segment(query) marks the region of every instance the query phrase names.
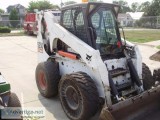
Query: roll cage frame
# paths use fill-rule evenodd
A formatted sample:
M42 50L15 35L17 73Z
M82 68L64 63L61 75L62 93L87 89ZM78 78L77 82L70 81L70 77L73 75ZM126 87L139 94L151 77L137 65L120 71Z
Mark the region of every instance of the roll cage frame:
M83 41L93 48L96 49L96 36L97 38L96 32L92 24L91 20L91 16L96 12L100 9L98 8L107 8L107 9L112 11L115 16L116 19L117 19L118 13L120 8L120 6L115 4L104 3L98 2L88 2L90 3L76 4L78 5L73 4L75 5L71 5L64 7L63 7L61 11L62 11L60 23L63 27L67 29L63 23L64 15L64 13L68 10L78 10L78 11L83 13L84 25L84 29L87 37L85 38L87 39L82 39ZM122 41L121 40L120 33L119 31L118 24L117 20L116 20L116 32L118 40ZM73 21L73 31L70 31L69 29L70 32L79 38L81 37L79 36L77 36L75 30L76 32L75 26L76 26L74 21L75 21L76 18L72 19Z

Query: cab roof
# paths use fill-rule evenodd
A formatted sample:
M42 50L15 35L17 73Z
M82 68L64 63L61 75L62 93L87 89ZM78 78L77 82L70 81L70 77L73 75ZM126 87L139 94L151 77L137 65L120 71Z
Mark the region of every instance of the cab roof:
M111 7L111 6L114 7L121 7L119 5L115 4L108 3L98 2L88 2L84 3L78 3L69 5L62 7L62 10L70 9L74 7L83 7L87 8L87 6L92 5L98 5L96 6L101 5Z

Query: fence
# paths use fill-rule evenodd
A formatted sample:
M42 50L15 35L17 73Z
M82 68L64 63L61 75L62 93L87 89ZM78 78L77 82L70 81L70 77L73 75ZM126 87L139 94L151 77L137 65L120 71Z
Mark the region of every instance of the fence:
M126 16L128 17L118 17L118 21L119 21L121 26L126 27L141 28L148 28L159 29L160 27L160 16L156 16L142 17L139 19L134 19L130 17ZM24 21L20 20L0 20L0 26L6 26L14 28L23 28L23 25Z
M13 28L23 28L23 24L24 22L20 20L0 20L0 26L5 26Z
M139 19L134 19L127 16L128 17L118 17L118 21L119 21L121 26L125 27L129 27L142 28L146 28L159 29L160 27L160 16L156 16L142 17Z

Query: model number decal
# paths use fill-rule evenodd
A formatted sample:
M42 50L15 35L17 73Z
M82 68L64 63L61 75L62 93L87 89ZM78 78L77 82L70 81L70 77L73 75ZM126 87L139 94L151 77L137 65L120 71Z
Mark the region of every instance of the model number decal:
M39 42L37 43L38 47L38 52L43 53L43 43Z

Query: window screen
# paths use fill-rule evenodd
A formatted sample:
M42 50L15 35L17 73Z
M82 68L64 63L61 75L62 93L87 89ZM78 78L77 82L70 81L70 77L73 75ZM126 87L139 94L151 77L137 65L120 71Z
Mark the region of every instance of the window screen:
M87 41L87 35L84 21L83 13L81 12L76 13L75 11L75 20L76 32L76 36L84 41Z
M63 24L62 25L69 31L76 36L85 42L88 43L88 40L86 28L83 15L82 9L78 7L79 8L73 8L69 10L64 11L63 14L63 22L62 20Z
M73 21L71 12L73 11L69 10L66 10L63 14L63 26L68 30L71 32L75 31L73 29Z

